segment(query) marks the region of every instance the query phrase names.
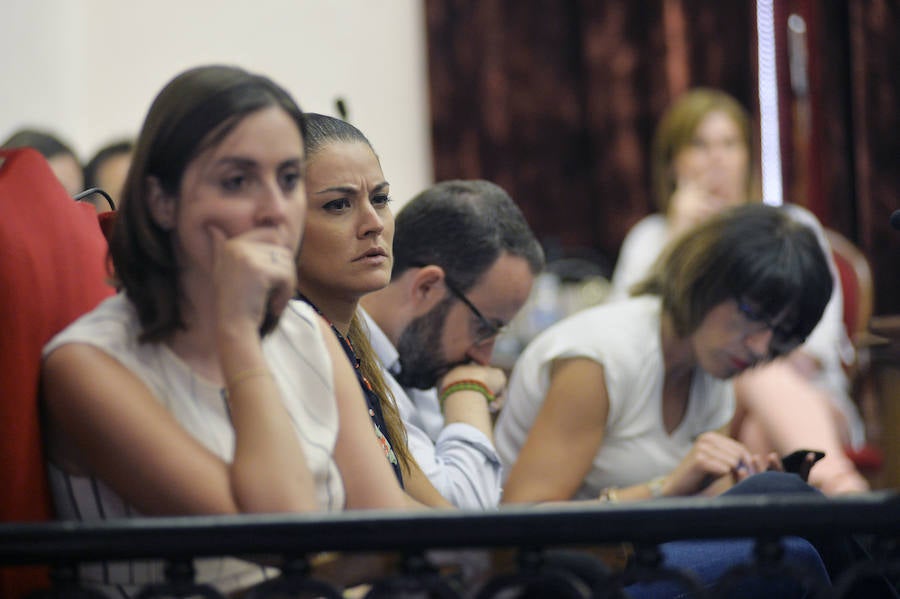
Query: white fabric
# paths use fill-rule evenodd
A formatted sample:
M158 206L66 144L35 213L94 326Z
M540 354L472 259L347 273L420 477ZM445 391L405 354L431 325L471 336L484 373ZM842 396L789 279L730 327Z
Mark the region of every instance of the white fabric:
M502 478L502 466L496 450L488 437L475 427L464 423L452 423L445 426L436 391L432 389L426 391L402 388L392 374L400 371L399 357L396 349L374 320L360 307L371 344L381 363L383 375L393 394L408 434L408 446L413 456L433 485L449 501L460 509L494 509L500 502Z
M665 217L657 212L643 218L629 230L620 248L618 258L611 279L611 288L608 300L628 298L630 287L648 274L653 263L660 254L668 240L669 233Z
M834 281L832 295L820 321L803 346L803 350L818 360L822 367L814 382L827 391L833 403L847 419L852 445L861 446L865 439L864 426L860 415L849 394L849 382L844 370L844 364L852 364L854 357L854 349L843 324L843 299L839 276L830 248L821 225L813 214L800 206L785 204L783 208L796 220L809 226L816 234L828 260ZM629 288L648 274L653 263L662 251L669 239L669 235L665 216L658 214L651 214L634 225L623 242L617 263L611 279L612 289L609 296L609 301L627 298Z
M609 411L602 446L593 460L592 466L574 497L578 499L596 498L602 489L611 486L622 487L645 482L672 471L689 452L698 434L720 428L729 422L734 410L734 391L731 381L715 379L697 367L691 383L689 398L684 418L671 435L666 433L662 419L662 388L665 371L660 341L660 300L653 296L643 296L583 310L550 327L532 341L519 358L512 373L506 402L495 427L495 442L505 466L513 464L541 408L549 386L549 374L552 362L558 359L583 357L603 365L609 400Z
M216 455L228 462L234 457L234 435L227 409L224 389L195 374L172 350L162 343L138 344L137 337L140 326L133 306L122 293L106 300L55 337L44 347L44 356L66 343L87 343L106 352L138 376L186 430ZM311 307L293 300L283 314L277 327L263 342L263 349L295 428L316 483L317 499L322 510L338 511L344 507L345 498L341 475L332 457L338 430L338 414L334 395L331 363ZM93 478L69 475L50 463L49 478L58 518L85 521L132 517L141 515L101 481ZM163 580L162 562L120 562L85 568L82 573L84 580L118 586L127 593L135 592L131 585ZM265 577L262 567L239 560L227 558L196 560L198 581L211 584L223 590L242 588Z

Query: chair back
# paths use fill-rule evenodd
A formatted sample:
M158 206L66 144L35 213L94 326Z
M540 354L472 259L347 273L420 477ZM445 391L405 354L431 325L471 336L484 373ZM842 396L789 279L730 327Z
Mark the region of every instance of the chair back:
M874 307L874 296L873 281L869 261L856 245L835 230L826 229L825 233L831 248L833 257L839 273L843 296L843 320L849 337L856 344L868 330Z
M866 432L866 443L860 447L846 447L845 452L858 470L867 476L874 489L878 487L877 476L884 464L884 452L881 441L881 426L880 409L871 377L867 339L874 306L874 286L869 261L857 246L835 230L825 228L825 231L839 275L843 297L843 320L848 335L856 349L854 362L845 368L851 383L851 395L862 417Z
M106 263L107 245L92 205L76 203L57 180L43 156L31 148L0 151L0 488L0 522L44 521L54 517L46 475L41 435L38 397L42 347L51 337L115 291L107 283ZM0 569L0 597L20 597L46 580L46 571L25 568Z

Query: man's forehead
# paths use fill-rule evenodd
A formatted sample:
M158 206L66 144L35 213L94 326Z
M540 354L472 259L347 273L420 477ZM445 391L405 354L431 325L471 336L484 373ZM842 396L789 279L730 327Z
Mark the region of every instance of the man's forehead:
M491 311L490 316L495 316L494 312L502 313L511 311L510 318L521 309L527 300L535 279L528 262L524 258L508 254L502 254L470 290L468 295L483 302L485 312Z

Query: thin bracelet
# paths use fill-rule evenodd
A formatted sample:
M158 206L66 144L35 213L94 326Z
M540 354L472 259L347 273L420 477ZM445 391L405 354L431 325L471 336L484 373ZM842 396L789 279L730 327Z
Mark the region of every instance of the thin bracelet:
M264 376L271 376L271 371L266 367L258 367L256 368L252 368L240 371L230 379L226 381L226 388L231 389L238 384L249 379Z
M652 498L658 498L663 497L663 487L666 481L666 476L661 476L653 479L647 483L648 488L650 492Z
M609 487L603 489L600 493L598 498L601 502L616 503L618 502L617 487Z
M483 382L473 379L464 379L450 384L444 387L439 394L439 402L442 409L448 397L454 393L465 390L477 392L484 396L488 404L491 404L496 398L494 394Z

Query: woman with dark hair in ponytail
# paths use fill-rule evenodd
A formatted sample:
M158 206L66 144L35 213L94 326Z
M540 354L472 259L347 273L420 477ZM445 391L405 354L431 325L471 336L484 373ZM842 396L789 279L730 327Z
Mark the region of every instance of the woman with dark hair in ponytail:
M307 179L306 186L309 208L303 244L298 261L298 288L300 296L328 320L356 371L359 383L366 398L375 433L397 477L410 497L417 502L434 507L450 507L450 503L435 489L407 449L405 429L396 405L381 373L381 366L369 343L358 312L359 299L364 295L386 286L391 279L394 218L390 206L390 187L371 144L359 129L343 120L319 114L306 114Z

